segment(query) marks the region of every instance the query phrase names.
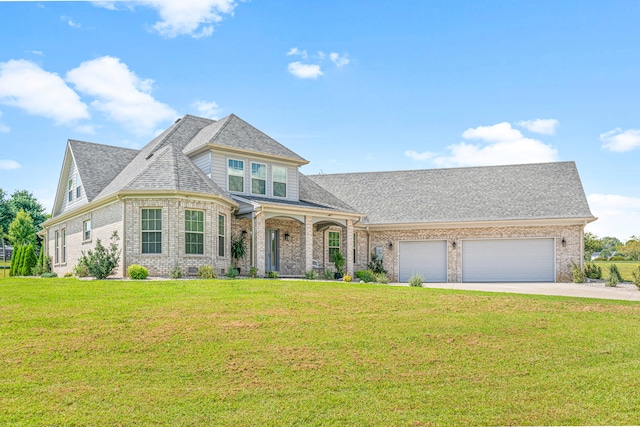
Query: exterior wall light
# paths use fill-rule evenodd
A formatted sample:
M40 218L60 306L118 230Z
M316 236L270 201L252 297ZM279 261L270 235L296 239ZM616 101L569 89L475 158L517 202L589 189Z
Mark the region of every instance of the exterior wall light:
M452 244L452 248L455 249L457 245L455 241L453 241Z
M388 244L389 249L392 249L393 248L393 244L394 243L390 242Z
M561 242L563 247L566 247L567 242L566 241L564 237L563 237Z
M289 233L285 233L284 235L284 239L285 241L289 241L290 237Z

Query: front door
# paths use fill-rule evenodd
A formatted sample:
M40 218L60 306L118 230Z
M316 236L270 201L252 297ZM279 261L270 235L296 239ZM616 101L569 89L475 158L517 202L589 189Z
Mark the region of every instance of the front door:
M266 229L265 250L265 267L266 271L279 271L279 230L275 229Z

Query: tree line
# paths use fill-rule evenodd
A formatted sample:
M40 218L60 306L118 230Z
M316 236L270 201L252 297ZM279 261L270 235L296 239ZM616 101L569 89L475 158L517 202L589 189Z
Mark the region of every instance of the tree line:
M601 238L587 231L584 235L584 252L586 260L590 261L594 253L599 253L598 259L608 260L615 258L614 260L619 260L640 261L640 236L631 236L629 240L623 243L617 238L608 236Z
M41 244L36 234L41 228L41 223L45 221L49 216L40 202L34 197L32 193L26 190L17 190L10 195L0 188L0 237L4 237L7 242L14 246L32 245L36 248L40 248Z

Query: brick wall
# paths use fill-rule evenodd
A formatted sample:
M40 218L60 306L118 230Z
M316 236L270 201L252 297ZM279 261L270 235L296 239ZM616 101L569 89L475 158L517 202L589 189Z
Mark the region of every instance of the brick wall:
M280 247L279 256L279 274L282 276L302 276L305 271L305 266L304 225L297 221L276 218L272 218L265 221L265 229L279 229L279 243ZM289 241L285 240L285 234L289 234Z

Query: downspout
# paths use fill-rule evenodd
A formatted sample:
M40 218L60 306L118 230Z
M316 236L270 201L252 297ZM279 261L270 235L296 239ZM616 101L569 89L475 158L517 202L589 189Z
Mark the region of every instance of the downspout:
M126 232L126 201L118 194L117 198L122 204L122 278L126 277L127 266L126 243L127 239Z

